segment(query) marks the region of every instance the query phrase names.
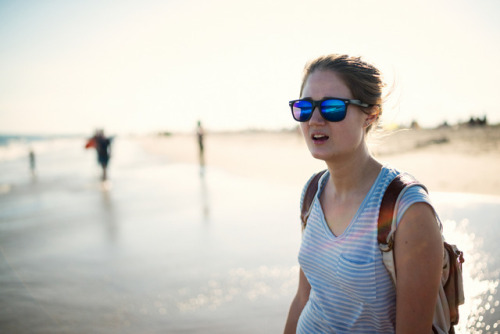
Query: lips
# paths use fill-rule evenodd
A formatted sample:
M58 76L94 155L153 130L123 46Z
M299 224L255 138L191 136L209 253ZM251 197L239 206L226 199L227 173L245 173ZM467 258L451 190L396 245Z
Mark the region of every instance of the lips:
M313 142L318 144L326 142L329 138L330 137L326 135L321 133L315 133L311 135L311 138Z

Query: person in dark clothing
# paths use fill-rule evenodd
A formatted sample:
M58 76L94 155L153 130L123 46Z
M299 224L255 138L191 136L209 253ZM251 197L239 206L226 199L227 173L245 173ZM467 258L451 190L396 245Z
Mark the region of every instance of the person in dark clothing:
M107 168L111 154L111 144L112 138L106 137L103 130L97 130L95 135L88 141L85 147L88 148L93 147L96 149L98 162L102 169L102 179L103 181L107 180Z
M199 148L199 156L200 166L202 166L203 167L205 163L204 156L204 131L200 121L198 121L197 126L197 130L196 130Z

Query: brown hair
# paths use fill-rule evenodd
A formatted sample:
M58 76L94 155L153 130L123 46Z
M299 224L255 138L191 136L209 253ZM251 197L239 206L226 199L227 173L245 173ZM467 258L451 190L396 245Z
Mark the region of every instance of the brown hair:
M385 85L382 79L380 71L374 66L361 59L361 57L354 57L346 55L331 54L319 57L307 63L305 67L300 92L301 97L306 82L310 74L317 70L330 70L338 74L344 81L346 85L350 90L354 98L370 105L370 107L361 109L364 113L371 114L378 113L377 120L382 113L382 90ZM367 129L369 132L371 125Z

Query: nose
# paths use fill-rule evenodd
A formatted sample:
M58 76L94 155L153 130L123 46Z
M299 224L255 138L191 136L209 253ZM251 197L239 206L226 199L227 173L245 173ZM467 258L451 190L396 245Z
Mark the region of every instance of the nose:
M312 109L312 114L310 120L309 119L309 124L324 124L325 122L325 120L321 114L319 108L319 106L315 106L313 110Z

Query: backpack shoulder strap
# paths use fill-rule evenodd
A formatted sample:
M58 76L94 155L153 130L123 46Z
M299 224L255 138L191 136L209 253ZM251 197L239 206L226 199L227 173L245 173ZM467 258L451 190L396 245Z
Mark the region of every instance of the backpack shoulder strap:
M399 196L403 189L409 186L420 185L425 189L425 187L418 182L415 178L407 174L399 174L391 181L384 194L380 207L378 221L378 243L386 245L388 243L387 239L391 231L395 206ZM391 249L393 245L389 245Z
M327 170L323 170L314 175L308 185L305 193L301 208L301 217L303 229L306 227L307 221L311 210L311 206L315 195L318 189L318 184L319 180L324 174Z

